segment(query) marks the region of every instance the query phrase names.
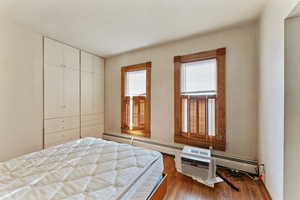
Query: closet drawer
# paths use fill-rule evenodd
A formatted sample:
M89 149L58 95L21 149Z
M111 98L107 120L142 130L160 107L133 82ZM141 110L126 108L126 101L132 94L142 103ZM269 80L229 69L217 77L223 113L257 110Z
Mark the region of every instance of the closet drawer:
M104 114L102 113L98 113L100 114L83 115L81 119L81 125L85 126L88 125L104 124Z
M103 131L103 125L89 125L91 126L86 126L81 128L81 137L102 137Z
M44 121L45 123L44 125L45 129L45 133L51 133L55 132L62 131L64 127L64 118L59 118L55 119L48 119Z
M70 117L64 118L64 129L76 129L74 128L78 129L80 126L80 118L79 116L77 117Z
M61 132L59 132L48 134L45 135L45 146L48 147L56 145L65 143L70 141L75 140L80 138L80 133L79 129L71 129L73 130L68 130Z
M80 121L79 117L67 117L65 118L61 118L45 120L45 133L50 133L67 130L70 129L78 129L80 126Z

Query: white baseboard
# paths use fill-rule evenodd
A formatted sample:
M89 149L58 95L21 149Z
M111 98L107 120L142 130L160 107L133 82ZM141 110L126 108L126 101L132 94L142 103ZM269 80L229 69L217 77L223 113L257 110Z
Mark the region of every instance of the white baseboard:
M257 174L256 167L257 169L257 163L256 161L252 161L228 157L222 155L218 155L214 154L213 157L215 157L217 162L217 165L222 166L233 169L235 169L247 172L254 174ZM163 144L149 139L136 138L132 141L132 145L143 147L161 152L175 156L177 153L181 152L182 148L180 146L170 145ZM114 134L110 133L104 133L103 135L103 139L124 143L131 144L131 137L127 135Z

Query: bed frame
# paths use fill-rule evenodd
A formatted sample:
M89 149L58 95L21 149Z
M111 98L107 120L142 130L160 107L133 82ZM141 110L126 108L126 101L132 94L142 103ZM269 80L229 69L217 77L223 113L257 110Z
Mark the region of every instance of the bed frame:
M157 186L151 194L147 199L148 200L163 200L165 196L165 195L167 192L167 175L165 174L163 174L163 177Z

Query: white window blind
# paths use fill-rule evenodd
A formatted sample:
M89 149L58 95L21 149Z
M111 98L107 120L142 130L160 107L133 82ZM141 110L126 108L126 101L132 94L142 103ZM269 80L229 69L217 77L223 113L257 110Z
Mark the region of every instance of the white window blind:
M208 111L208 135L211 136L215 136L215 126L216 128L215 119L215 99L208 99L208 109L207 107Z
M184 93L208 93L206 94L216 93L217 83L217 63L216 59L211 59L207 60L194 62L191 62L182 64L181 71L181 92Z
M188 103L187 99L183 99L182 102L182 132L188 132Z
M138 96L145 95L146 93L146 70L138 70L140 71L127 72L126 75L126 96Z

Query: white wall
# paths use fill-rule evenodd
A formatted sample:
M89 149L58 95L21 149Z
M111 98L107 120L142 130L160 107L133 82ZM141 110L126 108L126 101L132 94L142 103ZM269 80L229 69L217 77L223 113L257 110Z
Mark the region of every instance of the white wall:
M42 148L43 108L42 100L43 94L43 90L42 51L42 35L34 33L16 25L0 21L0 81L0 161L15 157L19 155L38 150Z
M267 4L264 12L261 17L260 26L260 32L259 36L260 40L259 52L260 56L259 73L260 74L259 83L259 139L258 137L259 149L258 154L260 162L265 164L266 174L266 185L274 200L279 200L283 199L283 195L284 163L283 164L284 154L284 20L292 9L296 4L298 0L272 0Z
M127 53L107 59L105 70L105 132L112 133L120 133L120 125L121 113L120 106L121 67L127 65L136 64L148 61L152 61L152 95L151 104L152 108L151 127L151 139L164 143L172 144L174 139L174 96L173 92L174 81L173 77L174 73L173 56L188 54L223 47L227 47L226 74L226 103L227 111L226 115L227 119L227 148L226 155L240 157L246 159L257 159L257 88L258 86L257 81L256 32L256 23L251 23L245 25L213 33L203 35L158 46Z
M299 104L300 100L300 94L299 90L300 82L299 76L300 72L300 65L299 61L300 51L300 17L297 17L286 20L286 55L285 78L285 120L284 129L285 133L284 140L284 170L285 199L290 200L297 199L300 195L299 185L300 179L299 169L300 161L300 147L299 149L300 141L300 136L299 132L300 128L300 108Z

